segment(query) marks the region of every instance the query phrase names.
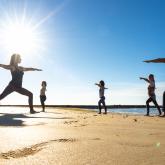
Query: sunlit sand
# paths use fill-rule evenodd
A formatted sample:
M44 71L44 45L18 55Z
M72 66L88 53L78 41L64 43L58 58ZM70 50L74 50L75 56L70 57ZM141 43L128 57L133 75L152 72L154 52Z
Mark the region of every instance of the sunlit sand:
M98 115L97 113L86 110L82 111L79 109L47 108L45 113L29 114L29 108L7 107L0 107L0 132L1 136L0 145L0 165L34 165L38 164L53 165L85 165L89 164L92 165L108 164L117 165L133 165L131 164L140 165L157 165L155 164L164 165L165 159L165 130L164 132L165 120L163 117L151 117L123 115L109 113L106 115ZM40 107L34 110L40 111Z

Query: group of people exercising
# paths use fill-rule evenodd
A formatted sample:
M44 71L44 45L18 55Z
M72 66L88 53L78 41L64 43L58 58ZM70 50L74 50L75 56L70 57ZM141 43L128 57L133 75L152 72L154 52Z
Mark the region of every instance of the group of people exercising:
M23 77L25 71L42 71L41 69L33 68L28 68L20 66L19 65L21 62L21 56L18 54L13 54L11 57L9 65L1 64L0 63L0 67L1 67L5 69L10 70L12 77L12 79L4 90L0 95L0 100L1 100L14 91L26 96L28 96L28 101L31 115L32 114L37 113L33 108L33 93L26 89L22 87L22 83ZM155 89L155 84L154 75L152 74L150 74L148 78L147 78L140 77L140 79L144 80L149 83L148 90L148 94L149 98L146 102L147 110L146 116L149 116L149 103L152 102L153 102L158 110L160 116L162 115L161 110L156 100ZM101 106L102 104L105 110L104 114L107 114L107 108L105 102L104 90L107 89L103 80L102 79L99 83L95 83L99 88L99 95L100 99L98 103L99 113L100 115L102 106ZM42 107L42 110L44 113L45 109L45 103L46 97L45 93L47 84L46 81L42 81L41 86L42 86L40 92L40 99ZM165 58L160 58L158 59L143 61L148 63L150 62L161 63L165 63ZM164 91L163 98L163 107L162 111L164 112L163 116L165 116L165 93Z
M161 116L165 117L165 92L164 90L163 97L163 101L162 111L161 112L161 110L156 100L155 89L155 81L154 76L155 75L151 74L146 78L140 77L140 80L145 80L148 84L149 82L148 89L148 94L149 98L147 99L146 104L147 111L146 116L149 116L149 111L150 113L149 109L150 109L149 103L152 102L153 102L157 109L159 113L159 116ZM102 104L105 111L104 114L107 114L107 108L105 102L104 89L109 89L104 87L105 85L104 81L102 79L99 83L95 83L95 85L99 86L100 90L99 88L99 93L100 101L99 99L98 104L99 112L97 113L101 114L101 107L102 109L101 104ZM158 59L143 61L148 63L150 62L159 63L165 63L165 58L158 58ZM162 112L163 111L163 114L162 116Z

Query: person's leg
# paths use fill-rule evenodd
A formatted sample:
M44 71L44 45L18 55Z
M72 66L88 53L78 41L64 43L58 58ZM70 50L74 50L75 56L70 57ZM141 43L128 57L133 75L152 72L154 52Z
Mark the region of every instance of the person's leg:
M44 105L43 103L43 109L45 113L45 106L46 96L44 96L43 101Z
M43 96L40 96L40 101L42 106L42 110L44 113L45 109L45 106L44 101L47 99Z
M107 108L105 102L105 97L102 98L102 103L105 110L105 113L103 114L107 114Z
M164 117L165 115L165 92L164 90L163 97L163 106L162 110L164 113Z
M23 95L28 96L29 99L28 100L30 111L30 113L35 113L35 111L33 109L33 93L24 88L15 88L15 91Z
M98 103L99 113L100 115L101 113L101 104L102 100L100 99Z
M8 85L0 95L0 100L1 100L14 91L12 86L10 85Z
M149 104L152 100L151 96L146 102L147 112L146 116L149 116Z
M43 110L43 102L41 94L40 97L40 101L42 108L42 112Z
M45 110L45 105L43 100L42 103L43 113Z
M153 102L157 109L158 109L159 115L161 115L161 110L156 100L157 99L153 99Z

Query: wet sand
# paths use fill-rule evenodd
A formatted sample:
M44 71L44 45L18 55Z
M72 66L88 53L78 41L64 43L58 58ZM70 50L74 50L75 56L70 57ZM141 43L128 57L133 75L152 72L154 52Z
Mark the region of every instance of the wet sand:
M165 118L161 117L156 117L132 116L108 113L107 115L99 115L95 112L77 109L77 110L60 108L47 108L45 113L29 114L28 108L6 107L0 107L0 165L34 165L38 164L49 165L133 165L165 165ZM35 109L38 111L41 109Z

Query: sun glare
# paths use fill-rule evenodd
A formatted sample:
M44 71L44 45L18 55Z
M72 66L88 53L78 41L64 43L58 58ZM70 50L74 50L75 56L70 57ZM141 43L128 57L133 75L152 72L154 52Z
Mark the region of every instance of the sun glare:
M45 39L42 32L41 31L41 27L36 27L36 25L38 22L33 19L29 19L24 16L26 15L24 15L18 19L18 15L15 19L15 17L8 16L8 19L4 19L3 23L1 19L0 24L0 42L1 50L3 49L5 53L9 55L9 56L14 53L18 53L22 56L34 59L34 57L39 55L44 48L45 43Z
M0 5L1 12L0 19L0 45L1 49L5 54L9 54L10 55L14 53L18 53L22 56L30 58L32 57L34 60L34 56L44 54L44 53L40 51L45 51L46 49L47 42L49 41L46 28L45 30L43 24L45 24L47 20L59 13L64 7L67 3L66 2L68 1L64 1L59 5L47 14L45 16L41 16L45 13L40 13L40 16L39 14L34 12L34 14L29 12L31 9L28 10L27 6L28 6L24 1L20 1L20 6L23 6L20 8L17 6L14 7L9 5L7 8L11 10L6 10L7 6L6 8ZM13 4L16 5L16 3Z
M18 24L12 24L7 27L3 34L3 40L5 48L11 52L18 52L22 54L26 54L31 53L37 48L37 36L35 31L33 31L32 27L30 27L24 24L20 24L16 23Z

